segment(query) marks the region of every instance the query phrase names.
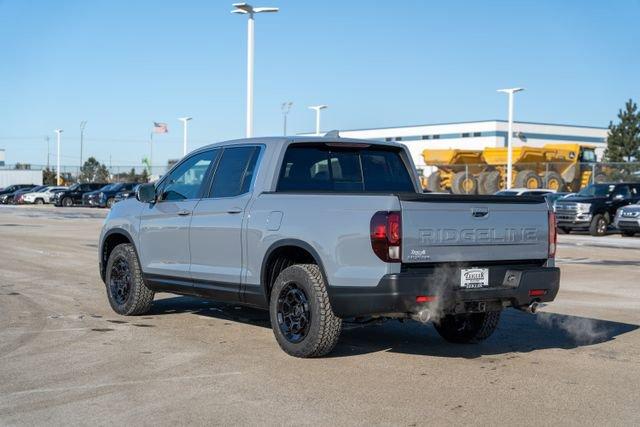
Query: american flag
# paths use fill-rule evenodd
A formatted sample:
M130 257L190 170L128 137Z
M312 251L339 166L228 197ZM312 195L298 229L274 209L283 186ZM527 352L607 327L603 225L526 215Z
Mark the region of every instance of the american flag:
M166 123L162 123L154 122L154 126L153 131L155 133L161 134L162 133L168 133L168 127Z

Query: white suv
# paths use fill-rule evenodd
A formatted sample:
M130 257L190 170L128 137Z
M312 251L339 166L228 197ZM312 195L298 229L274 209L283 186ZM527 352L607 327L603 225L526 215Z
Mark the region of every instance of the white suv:
M65 187L54 186L50 186L40 191L28 193L23 196L23 202L30 204L40 204L51 203L51 198L55 190L62 190L67 188Z

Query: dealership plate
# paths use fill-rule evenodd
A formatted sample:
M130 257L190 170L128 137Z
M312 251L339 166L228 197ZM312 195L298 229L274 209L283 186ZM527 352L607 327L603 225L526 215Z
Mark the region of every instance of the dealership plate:
M461 269L461 278L460 285L462 288L473 289L488 287L489 285L489 268L469 268L467 269Z

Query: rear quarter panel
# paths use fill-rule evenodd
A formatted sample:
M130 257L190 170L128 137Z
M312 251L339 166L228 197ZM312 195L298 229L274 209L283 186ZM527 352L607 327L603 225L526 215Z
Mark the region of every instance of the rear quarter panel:
M400 265L381 261L372 251L370 237L370 221L375 211L398 210L400 206L397 197L389 195L307 194L263 193L254 199L250 209L245 242L247 264L244 283L248 286L259 286L264 259L271 247L279 242L290 239L302 241L310 245L320 258L329 286L376 286L383 275L399 271Z

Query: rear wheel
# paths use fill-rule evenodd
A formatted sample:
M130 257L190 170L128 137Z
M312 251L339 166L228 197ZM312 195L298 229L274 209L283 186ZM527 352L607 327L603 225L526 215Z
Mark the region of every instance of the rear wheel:
M143 280L142 273L136 253L132 244L125 243L116 246L111 253L108 260L106 270L106 285L109 302L113 310L117 313L123 315L138 315L146 313L150 310L154 296L154 292L147 287Z
M493 311L484 313L473 313L453 315L447 315L442 318L439 323L433 323L439 334L447 341L455 343L470 343L483 341L489 337L496 329L500 319L501 311Z
M272 328L277 341L281 348L288 354L292 356L305 358L322 356L327 354L335 347L341 331L342 320L333 313L330 303L323 277L318 266L313 264L297 264L284 269L277 278L271 291L269 308Z
M454 174L452 181L452 192L455 194L477 194L477 182L474 176L463 171L461 171Z
M542 174L542 181L544 188L545 188L557 191L561 191L564 187L564 181L562 177L558 172L553 171L549 171Z
M608 222L605 216L601 214L596 214L593 218L590 225L589 231L592 236L601 236L605 235L608 227Z
M440 192L442 191L441 182L441 177L440 172L433 172L427 179L427 188L429 191L436 192Z
M542 188L542 183L540 177L532 170L522 170L517 173L515 180L515 186L522 188L533 189Z
M72 207L73 205L73 201L71 197L64 197L66 198L62 199L61 205L65 207Z

